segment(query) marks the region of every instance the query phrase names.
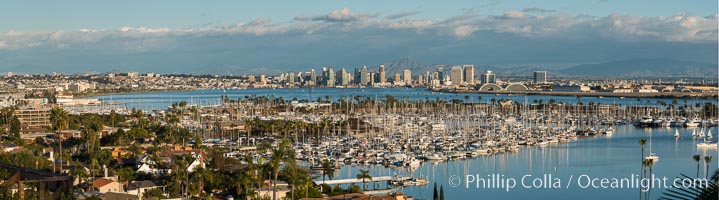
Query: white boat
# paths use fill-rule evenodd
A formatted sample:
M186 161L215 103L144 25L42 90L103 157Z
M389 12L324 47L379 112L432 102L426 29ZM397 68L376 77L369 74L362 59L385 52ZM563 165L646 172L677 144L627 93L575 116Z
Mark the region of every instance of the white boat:
M707 138L709 139L713 139L711 138L713 137L711 133L711 129L709 129L707 134Z
M687 120L685 123L686 128L687 127L696 127L700 124L701 120L698 118L694 118L690 120Z
M709 142L704 142L700 143L697 143L697 148L717 148L717 143Z
M652 147L652 136L651 132L649 133L650 137L650 143L649 148L650 146L649 152L650 152L649 156L645 157L645 159L650 160L656 161L655 162L659 160L659 158L654 152L653 154Z
M441 156L443 155L435 154L431 154L433 155L429 155L425 157L425 159L430 160L445 160L445 157Z
M650 155L644 158L647 160L653 160L655 162L659 160L659 157L653 153L650 153Z
M606 135L612 135L614 133L614 129L615 128L612 127L608 128L605 132Z

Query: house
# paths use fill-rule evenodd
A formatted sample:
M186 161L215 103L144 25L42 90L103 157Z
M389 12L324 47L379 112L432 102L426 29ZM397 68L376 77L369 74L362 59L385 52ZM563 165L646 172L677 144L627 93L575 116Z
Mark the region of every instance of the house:
M114 192L123 192L123 185L117 181L106 178L101 178L94 180L92 184L95 189L101 193Z
M155 185L152 181L148 181L146 180L144 181L134 181L130 183L127 190L127 194L130 194L135 195L141 199L145 192L152 189L159 188L159 186Z

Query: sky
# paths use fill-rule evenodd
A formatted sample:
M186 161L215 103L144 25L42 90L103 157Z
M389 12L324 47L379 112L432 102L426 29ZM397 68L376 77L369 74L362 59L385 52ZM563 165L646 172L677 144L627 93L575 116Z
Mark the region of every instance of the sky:
M354 68L360 65L375 65L406 57L412 57L428 64L463 63L498 66L568 66L576 64L605 62L625 59L668 58L698 62L717 63L717 0L680 1L672 0L638 0L630 1L608 0L549 0L545 1L527 0L510 1L496 0L457 0L453 1L403 0L380 1L376 0L348 1L323 0L283 1L185 1L178 0L131 1L30 1L8 0L0 8L0 70L34 73L62 72L67 73L121 71L176 73L221 72L226 69L253 72L259 71L300 70L325 66Z

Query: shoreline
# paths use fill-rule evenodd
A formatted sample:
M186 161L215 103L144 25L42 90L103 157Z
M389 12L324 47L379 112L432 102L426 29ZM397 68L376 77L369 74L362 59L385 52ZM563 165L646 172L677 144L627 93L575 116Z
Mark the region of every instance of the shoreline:
M618 98L653 98L664 99L668 98L685 99L715 99L719 96L717 93L697 93L681 92L637 93L623 93L601 92L562 92L540 91L516 92L490 92L468 91L437 90L429 90L433 92L441 92L461 94L494 94L498 96L510 96L514 95L537 96L567 96L590 97L594 97L601 98L605 97Z
M87 99L85 98L100 96L114 95L131 94L138 94L154 92L169 92L190 91L194 91L199 89L166 89L164 90L151 90L137 91L117 92L116 91L110 92L101 92L90 94L84 94L76 95L73 97Z

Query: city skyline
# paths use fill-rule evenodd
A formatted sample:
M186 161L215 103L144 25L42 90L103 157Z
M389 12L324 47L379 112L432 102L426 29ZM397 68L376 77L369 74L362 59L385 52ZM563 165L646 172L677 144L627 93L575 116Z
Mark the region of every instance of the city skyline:
M78 7L51 3L38 5L18 2L9 3L10 12L4 12L0 17L16 19L0 27L0 71L39 73L61 72L66 73L119 71L130 70L143 72L182 73L249 71L253 73L272 70L291 71L311 67L377 65L404 57L413 57L429 63L469 63L479 66L541 66L564 67L575 65L633 59L665 58L705 63L717 63L717 19L715 2L692 2L688 3L641 1L627 3L614 1L576 2L551 1L546 3L526 2L474 1L441 6L433 2L418 2L409 7L401 7L402 0L379 7L365 2L287 3L277 7L277 12L258 12L252 10L268 10L268 3L200 5L184 2L162 11L150 12L164 4L158 3L118 5L115 10L91 2ZM139 13L130 17L118 10L135 8ZM653 9L642 9L650 4ZM78 10L87 11L68 14Z

